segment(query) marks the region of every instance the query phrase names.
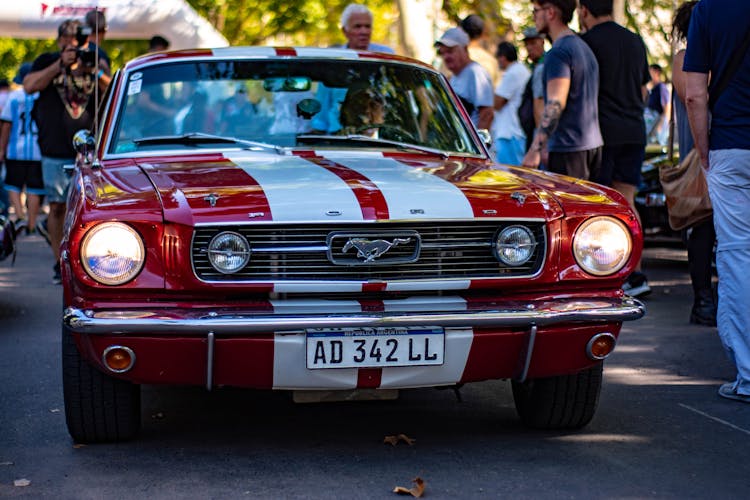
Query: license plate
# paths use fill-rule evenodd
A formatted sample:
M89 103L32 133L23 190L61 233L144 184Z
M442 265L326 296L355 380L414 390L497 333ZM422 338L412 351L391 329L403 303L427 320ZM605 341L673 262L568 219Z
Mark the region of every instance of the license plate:
M338 368L355 368L402 366L442 365L444 356L444 330L439 327L380 327L376 328L334 328L308 329L306 335L307 369Z

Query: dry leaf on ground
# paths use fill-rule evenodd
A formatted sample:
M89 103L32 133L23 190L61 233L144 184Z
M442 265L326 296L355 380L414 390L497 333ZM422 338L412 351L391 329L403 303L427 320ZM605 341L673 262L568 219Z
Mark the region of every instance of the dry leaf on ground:
M417 498L421 497L424 493L425 488L425 484L424 480L419 477L412 479L416 486L409 488L398 486L392 492L402 495L410 495Z
M395 435L385 436L384 440L384 444L390 444L395 447L400 441L404 442L410 446L412 446L416 441L416 439L411 438L404 434Z

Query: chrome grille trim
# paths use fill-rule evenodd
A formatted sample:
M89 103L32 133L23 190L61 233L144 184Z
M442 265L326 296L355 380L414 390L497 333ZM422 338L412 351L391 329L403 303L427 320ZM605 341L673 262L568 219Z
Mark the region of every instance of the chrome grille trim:
M361 222L316 225L279 223L272 225L227 224L196 227L191 244L191 261L194 273L199 280L210 283L260 283L298 281L322 282L326 281L364 282L487 279L532 277L541 272L547 252L547 240L546 227L543 221L495 220L414 221L382 222L376 224ZM396 231L417 231L422 241L418 261L381 265L335 265L327 255L331 251L326 242L331 233L359 233L372 236L379 231L387 234ZM250 242L253 254L251 261L241 272L221 276L207 261L206 248L211 238L219 232L230 230L242 234ZM530 261L520 267L505 266L493 256L494 239L499 229L513 224L522 224L530 228L539 243ZM394 246L388 253L388 257L397 258L400 252L410 252L409 247Z

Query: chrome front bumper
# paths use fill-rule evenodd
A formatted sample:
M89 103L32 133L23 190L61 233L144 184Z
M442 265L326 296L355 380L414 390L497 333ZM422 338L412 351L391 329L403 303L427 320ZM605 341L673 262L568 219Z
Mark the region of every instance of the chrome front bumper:
M326 309L310 306L309 310L294 313L239 310L171 309L86 310L67 308L64 313L63 324L78 333L110 335L126 334L205 335L207 331L215 334L235 336L264 333L303 331L308 328L383 327L435 325L445 327L520 327L533 325L540 326L572 322L620 322L640 319L645 313L645 306L637 300L627 296L623 298L584 299L561 299L546 301L509 302L498 307L464 310L434 310L416 307L411 310L399 310L379 312L336 312L336 308Z

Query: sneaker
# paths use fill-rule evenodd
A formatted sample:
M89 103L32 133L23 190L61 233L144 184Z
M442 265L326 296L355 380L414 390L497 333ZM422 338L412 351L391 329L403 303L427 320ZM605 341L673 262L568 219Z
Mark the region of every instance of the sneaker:
M61 276L61 270L60 265L61 264L57 263L53 266L53 274L52 283L58 285L56 284L61 284L62 281Z
M24 219L17 219L14 224L14 228L15 236L18 236L21 232L25 230L27 231L28 229L28 224L26 220Z
M35 225L36 231L46 240L47 244L51 246L51 242L47 228L47 218L43 219L38 219Z
M642 272L635 271L629 275L626 281L622 286L622 290L628 295L632 297L641 297L650 294L652 290L648 284L647 278Z
M724 398L747 403L750 403L750 395L740 394L736 391L735 385L734 381L730 383L726 383L721 385L718 391L719 396Z

